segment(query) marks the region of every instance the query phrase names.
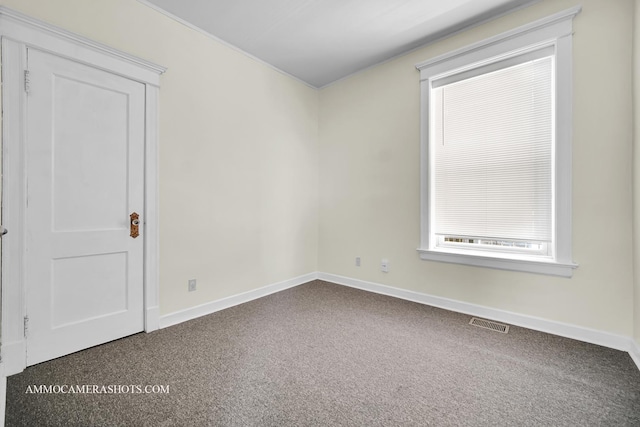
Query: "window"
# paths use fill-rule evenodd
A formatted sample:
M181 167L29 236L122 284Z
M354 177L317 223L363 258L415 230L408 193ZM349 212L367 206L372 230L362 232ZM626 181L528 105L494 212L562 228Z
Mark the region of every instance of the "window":
M417 65L421 73L422 171L422 218L420 255L423 259L571 277L575 265L571 259L571 49L572 19L581 9L575 8L510 32Z
M552 188L553 100L552 92L554 60L553 49L542 49L495 63L487 70L483 67L475 69L472 76L456 75L433 80L431 85L429 122L430 136L430 177L432 201L432 216L431 237L437 248L453 248L549 256L552 245Z

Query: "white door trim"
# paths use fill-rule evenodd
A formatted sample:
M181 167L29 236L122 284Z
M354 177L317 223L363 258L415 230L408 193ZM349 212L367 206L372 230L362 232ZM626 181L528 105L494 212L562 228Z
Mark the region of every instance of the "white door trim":
M1 277L2 313L1 358L5 375L11 375L22 371L26 366L26 342L24 334L24 319L26 308L24 281L25 261L25 210L27 193L25 176L26 162L24 147L26 126L25 87L26 52L28 47L36 48L137 81L145 85L146 93L145 144L145 169L144 274L144 293L145 331L150 332L159 328L159 277L158 170L158 104L160 75L167 69L92 41L64 30L0 6L0 35L2 39L2 102L3 106L2 131L2 223L10 232L2 238L2 273Z

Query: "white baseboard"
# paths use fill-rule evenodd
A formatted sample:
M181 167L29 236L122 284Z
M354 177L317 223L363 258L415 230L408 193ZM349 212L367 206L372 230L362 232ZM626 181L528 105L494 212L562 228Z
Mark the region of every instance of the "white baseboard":
M146 309L145 326L144 330L148 333L160 329L160 314L159 306L155 306L153 307L149 307Z
M6 377L22 372L26 367L26 342L23 338L23 340L7 343L2 343L2 357L3 375Z
M274 293L300 285L318 279L317 273L313 272L305 275L266 286L239 294L193 307L183 310L165 315L160 317L160 328L164 328L206 315L231 307L263 297Z
M605 332L582 327L492 308L441 297L420 293L356 279L325 273L318 273L318 279L355 288L449 310L502 322L513 325L574 339L623 351L630 351L630 338Z
M637 341L633 339L631 339L629 353L631 357L639 369L640 369L640 342Z

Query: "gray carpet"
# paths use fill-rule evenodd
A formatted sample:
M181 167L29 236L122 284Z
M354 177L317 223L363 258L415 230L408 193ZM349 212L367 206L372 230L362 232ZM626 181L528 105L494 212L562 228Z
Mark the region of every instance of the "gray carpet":
M8 378L7 426L432 426L640 426L640 372L627 353L512 326L507 335L469 325L469 316L317 281L150 334L140 334L37 365ZM29 385L84 385L169 385L169 394L26 394Z

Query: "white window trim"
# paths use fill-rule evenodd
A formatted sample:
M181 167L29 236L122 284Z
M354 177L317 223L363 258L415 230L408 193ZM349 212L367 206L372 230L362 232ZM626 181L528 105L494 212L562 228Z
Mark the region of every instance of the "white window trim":
M421 88L421 243L418 249L421 259L436 261L567 277L571 277L577 264L572 261L571 163L572 155L572 47L573 19L581 10L581 6L577 6L455 51L430 59L415 66L420 72ZM556 117L554 164L555 182L554 192L555 204L555 243L554 258L530 257L520 257L516 259L502 255L476 251L469 253L434 248L431 241L429 162L429 97L432 78L442 74L531 46L545 44L554 45L556 52L556 84L555 101Z

